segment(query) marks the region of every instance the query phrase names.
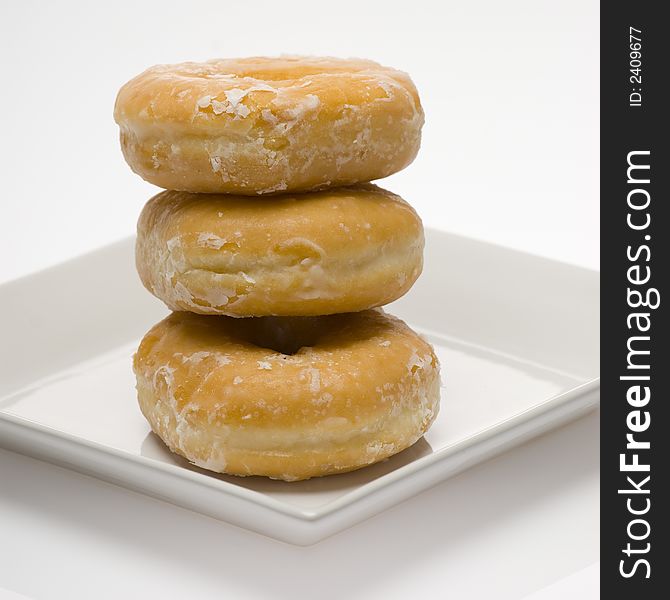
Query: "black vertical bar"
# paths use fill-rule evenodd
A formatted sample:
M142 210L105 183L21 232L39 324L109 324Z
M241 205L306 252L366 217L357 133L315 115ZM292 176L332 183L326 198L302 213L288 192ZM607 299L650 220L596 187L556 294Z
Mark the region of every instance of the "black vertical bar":
M670 371L669 332L667 316L670 248L667 216L670 130L667 114L670 104L669 84L670 28L661 13L668 6L660 1L601 2L601 177L602 333L601 554L601 598L668 598L668 534L667 525L670 422L668 380Z

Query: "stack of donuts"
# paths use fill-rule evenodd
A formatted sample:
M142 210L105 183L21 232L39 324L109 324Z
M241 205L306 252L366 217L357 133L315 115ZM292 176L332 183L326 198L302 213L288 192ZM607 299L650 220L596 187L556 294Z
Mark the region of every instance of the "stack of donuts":
M421 272L424 239L421 219L403 199L368 182L404 169L414 158L419 148L423 114L416 90L408 75L370 61L282 56L154 66L122 86L116 101L115 116L126 161L142 178L167 190L150 199L138 220L136 266L144 286L174 311L145 335L134 358L139 404L152 429L170 449L203 469L237 475L259 475L290 481L348 471L383 460L415 443L432 424L439 407L439 365L431 346L401 321L378 308L406 294Z

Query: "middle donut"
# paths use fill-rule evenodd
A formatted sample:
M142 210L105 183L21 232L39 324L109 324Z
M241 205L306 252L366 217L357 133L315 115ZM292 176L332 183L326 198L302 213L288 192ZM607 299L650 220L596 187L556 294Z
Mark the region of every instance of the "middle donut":
M407 293L421 272L424 240L421 220L411 206L398 196L370 183L318 192L262 198L168 191L158 194L147 203L138 222L136 253L137 270L145 287L173 310L238 317L263 316L310 316L359 311L387 304Z

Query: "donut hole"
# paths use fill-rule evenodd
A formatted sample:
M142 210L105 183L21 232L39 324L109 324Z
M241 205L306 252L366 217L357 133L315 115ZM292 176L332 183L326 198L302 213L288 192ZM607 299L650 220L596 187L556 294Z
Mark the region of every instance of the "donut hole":
M247 329L245 334L248 341L256 346L289 356L298 353L302 348L315 346L319 339L320 329L317 317L257 317L243 320L243 324Z

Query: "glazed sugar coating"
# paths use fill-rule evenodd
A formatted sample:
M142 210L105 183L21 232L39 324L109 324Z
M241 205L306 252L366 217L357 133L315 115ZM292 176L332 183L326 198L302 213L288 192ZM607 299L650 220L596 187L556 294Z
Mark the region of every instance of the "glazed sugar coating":
M371 184L360 184L355 186L267 198L255 198L227 195L205 195L182 192L161 192L147 203L138 222L136 254L136 266L145 287L174 310L239 317L260 316L308 316L357 311L387 304L407 292L420 274L423 262L424 237L422 223L415 211L400 197Z
M195 192L230 193L249 195L307 190L374 180L395 173L409 164L418 152L424 117L416 88L407 74L368 60L307 57L227 59L154 66L125 84L117 95L114 116L120 127L121 148L130 167L147 181L167 189Z
M431 346L399 320L377 310L321 317L241 319L174 313L147 332L134 358L139 404L153 430L169 448L204 469L238 475L262 475L290 481L352 470L384 459L414 444L431 425L439 409L439 365Z

